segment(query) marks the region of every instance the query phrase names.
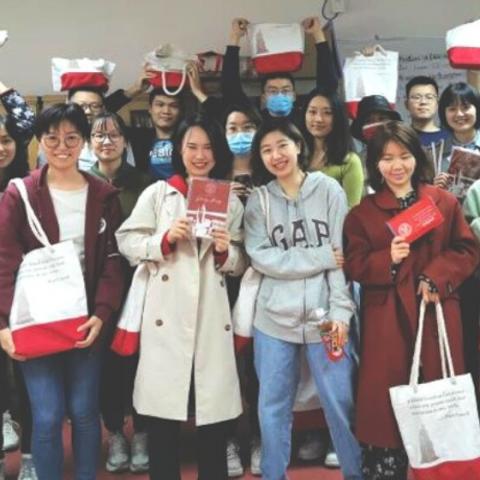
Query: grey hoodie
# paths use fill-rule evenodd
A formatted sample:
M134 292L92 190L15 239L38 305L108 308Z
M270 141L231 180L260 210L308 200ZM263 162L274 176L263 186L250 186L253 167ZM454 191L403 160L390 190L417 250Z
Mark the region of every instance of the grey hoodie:
M348 209L345 193L337 181L319 172L307 174L296 199L292 200L287 197L275 179L267 185L270 212L269 219L270 230L267 234L267 224L260 200L260 191L255 191L249 198L245 213L245 245L253 267L264 275L257 298L254 326L268 335L295 343L313 343L322 341L316 322L320 308L326 312L325 319L349 323L355 308L342 270L336 267L332 246L341 248L343 223Z

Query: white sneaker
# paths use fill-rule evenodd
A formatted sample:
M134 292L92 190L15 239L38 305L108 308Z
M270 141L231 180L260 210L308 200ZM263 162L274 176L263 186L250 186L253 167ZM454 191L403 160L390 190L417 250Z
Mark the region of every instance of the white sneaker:
M143 473L149 470L148 440L147 433L143 432L139 432L134 434L131 445L131 452L130 471L133 473Z
M20 471L18 476L18 480L38 480L32 457L32 455L28 454L22 454L21 465Z
M337 454L334 449L332 445L330 445L327 452L324 462L325 467L332 468L340 468L340 462L339 462Z
M19 426L17 422L13 421L9 412L5 412L3 415L3 435L4 439L3 450L6 451L10 451L18 449L20 440L18 432L19 430Z
M259 438L255 437L251 442L250 469L252 475L257 476L261 476L261 443Z
M5 474L4 461L2 458L0 461L0 480L5 480Z
M127 440L122 431L121 432L109 433L108 440L108 449L106 465L106 471L113 473L123 472L129 468L129 448Z
M306 461L311 461L319 459L324 455L327 447L326 442L322 437L321 432L317 431L310 431L305 434L304 438L299 447L297 455L299 459Z
M243 475L244 471L239 454L240 450L239 446L236 440L231 439L227 443L227 449L226 453L227 457L228 477L238 477Z

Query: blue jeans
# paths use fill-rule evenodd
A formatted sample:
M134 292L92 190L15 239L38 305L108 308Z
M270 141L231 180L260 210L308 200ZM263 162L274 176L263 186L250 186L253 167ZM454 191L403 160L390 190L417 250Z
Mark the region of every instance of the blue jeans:
M39 480L60 480L64 478L63 465L62 425L66 414L72 421L72 442L75 464L75 480L95 480L97 462L100 450L101 435L100 424L99 401L100 352L92 352L88 350L74 350L30 360L21 364L31 405L33 422L32 443L32 456Z
M270 336L254 329L254 342L255 365L260 384L259 399L259 415L262 445L262 457L261 466L263 480L287 480L286 471L290 460L291 448L291 435L293 416L292 411L300 375L299 360L300 344L291 343ZM315 381L335 449L337 453L345 480L359 480L363 478L361 471L361 451L358 443L352 432L354 408L353 379L356 365L349 350L351 345L347 344L344 357L335 363L328 359L324 346L320 343L305 344L306 354L310 369Z

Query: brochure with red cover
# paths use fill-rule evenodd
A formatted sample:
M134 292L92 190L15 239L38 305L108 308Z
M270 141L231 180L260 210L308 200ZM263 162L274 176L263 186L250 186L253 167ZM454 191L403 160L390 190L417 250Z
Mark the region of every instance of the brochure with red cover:
M230 182L214 180L206 178L193 178L190 184L187 200L187 216L192 222L193 233L195 237L204 238L211 238L211 229L216 225L226 225L228 211L231 186Z
M440 225L444 221L444 217L431 198L432 197L426 196L406 209L386 223L394 236L403 236L407 242L411 243Z
M461 200L463 200L469 188L476 180L480 178L480 152L468 149L462 147L454 146L452 150L448 172L451 176L448 188L455 196Z

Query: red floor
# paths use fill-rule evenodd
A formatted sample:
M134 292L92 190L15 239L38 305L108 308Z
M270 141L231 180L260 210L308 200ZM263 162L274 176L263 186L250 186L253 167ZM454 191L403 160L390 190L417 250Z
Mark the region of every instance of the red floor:
M338 470L331 470L323 468L317 465L295 464L289 469L289 476L290 480L310 480L314 479L329 480L340 480L344 478ZM196 472L194 456L194 449L195 439L193 430L190 428L186 428L183 434L182 454L183 460L183 480L192 480L196 479ZM98 469L97 480L148 480L148 475L136 475L128 473L118 474L110 474L105 471L104 466L106 451L106 437L104 436L101 461L102 463ZM70 426L66 423L64 429L64 442L66 446L65 459L65 480L73 480L72 466L72 458L69 438L70 434ZM7 480L16 480L19 467L20 455L18 451L12 453L8 453L6 457L6 462ZM252 476L248 471L242 478L246 480L260 478Z

